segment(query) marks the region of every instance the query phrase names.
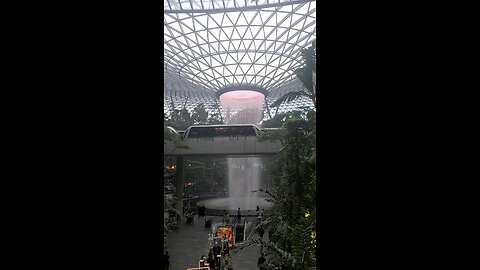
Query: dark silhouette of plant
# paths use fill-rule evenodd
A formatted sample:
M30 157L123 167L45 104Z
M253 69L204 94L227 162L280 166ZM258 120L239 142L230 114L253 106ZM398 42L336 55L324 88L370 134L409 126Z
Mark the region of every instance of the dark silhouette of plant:
M190 113L184 106L182 109L173 109L169 117L165 120L168 126L175 128L177 130L184 131L189 127L193 125L218 124L222 124L221 116L217 107L218 105L212 107L210 113L206 110L205 105L200 103L195 106Z
M316 43L314 42L312 46L307 48L302 51L302 65L294 71L297 77L302 83L304 87L302 90L289 92L284 95L271 104L270 107L276 107L281 105L281 104L290 102L296 100L301 97L304 96L312 100L312 101L316 109L316 91L315 87L313 83L313 73L316 73Z

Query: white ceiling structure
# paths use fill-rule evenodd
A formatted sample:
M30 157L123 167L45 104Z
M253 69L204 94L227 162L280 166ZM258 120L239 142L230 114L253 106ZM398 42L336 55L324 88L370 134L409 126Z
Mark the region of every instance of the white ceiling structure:
M316 38L316 2L311 0L296 1L292 0L164 0L164 66L165 80L175 78L175 85L172 89L172 82L165 81L165 93L180 90L184 81L190 92L194 87L197 91L213 93L226 88L252 87L261 89L269 93L295 82L294 70L300 65L302 49L308 47Z

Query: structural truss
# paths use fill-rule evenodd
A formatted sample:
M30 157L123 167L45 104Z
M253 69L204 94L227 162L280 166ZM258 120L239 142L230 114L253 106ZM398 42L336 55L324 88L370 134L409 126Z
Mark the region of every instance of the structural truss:
M268 93L283 89L288 85L300 83L295 80L294 70L301 64L301 50L311 45L316 36L316 2L309 0L296 1L290 0L164 0L164 72L167 78L175 78L177 88L181 88L184 81L186 90L214 93L222 89L249 86L263 89ZM179 89L167 89L175 92Z

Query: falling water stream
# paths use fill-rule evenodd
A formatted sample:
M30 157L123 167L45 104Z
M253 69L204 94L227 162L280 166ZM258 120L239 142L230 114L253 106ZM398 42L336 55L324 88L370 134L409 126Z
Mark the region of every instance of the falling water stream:
M258 157L248 157L244 158L228 158L228 193L229 209L234 210L239 208L242 210L254 210L258 206L265 207L265 202L260 201L257 190L261 188L260 183L260 165L261 159ZM264 101L264 95L260 93L251 91L234 91L223 94L220 98L222 108L227 109L228 114L225 120L227 124L258 124L263 118L263 114L262 109Z
M228 173L229 201L230 209L235 209L240 208L246 210L251 210L256 209L258 198L258 192L251 192L260 189L259 183L260 181L259 165L260 159L257 157L250 157L246 158L228 158Z

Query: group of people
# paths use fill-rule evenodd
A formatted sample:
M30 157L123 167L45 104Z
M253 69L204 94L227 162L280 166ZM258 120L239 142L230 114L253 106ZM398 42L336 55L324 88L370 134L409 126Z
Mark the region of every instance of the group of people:
M233 223L236 224L242 223L241 222L242 218L241 209L239 208L237 209L237 213L234 217ZM260 210L260 209L257 205L256 216L257 214L257 224L261 222L262 221L264 209L263 208L261 213ZM223 213L223 223L229 223L230 221L229 216L226 210L224 208Z
M222 269L220 269L218 263L214 258L218 258L217 257L215 254L215 250L214 248L214 253L210 252L206 260L210 269L212 270L225 270L223 269L233 270L230 259L229 255L229 251L225 252L225 248L223 251L223 256L222 256L224 261ZM202 258L205 262L205 258L202 256L201 260Z
M224 269L231 270L233 270L231 263L230 256L229 258L228 245L227 248L223 250L224 265ZM213 270L224 270L222 269L217 269L216 267L217 265L215 260L213 257L212 253L210 252L206 261L203 255L201 259L205 260L208 264L210 269ZM263 251L257 262L257 268L258 266L261 270L262 269L262 265L266 262L266 258L264 256ZM165 266L165 270L170 270L170 264L169 260L170 256L169 257L168 251L164 254Z
M225 270L223 269L233 270L230 259L229 255L229 251L228 242L225 235L225 237L222 242L223 242L221 246L219 245L214 246L208 255L206 259L203 255L201 259L206 262L209 266L211 270ZM266 259L263 252L263 245L260 251L261 255L258 259L257 263L257 267L262 270L262 265L266 263ZM167 250L164 256L165 262L165 270L169 270L170 268L169 255ZM220 266L216 260L218 254L219 256L221 253L224 261L222 269L216 268ZM240 223L242 217L241 212L239 207L235 219L236 223ZM257 222L260 223L264 213L260 213L260 209L257 205ZM262 239L265 232L264 229L261 225L257 232ZM188 207L185 207L183 214L188 217L192 217L188 211ZM224 209L224 221L226 221L227 214ZM269 238L274 230L270 229L269 232Z

